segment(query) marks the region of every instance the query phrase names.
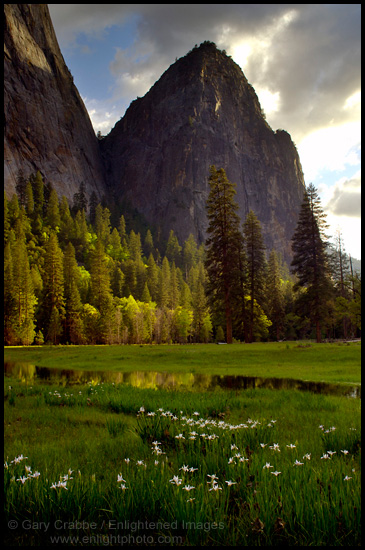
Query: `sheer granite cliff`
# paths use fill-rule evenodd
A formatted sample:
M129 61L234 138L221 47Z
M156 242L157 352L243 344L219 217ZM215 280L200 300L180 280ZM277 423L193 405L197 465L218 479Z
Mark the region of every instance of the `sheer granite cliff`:
M21 169L26 176L40 169L46 181L50 181L59 194L71 199L81 183L85 183L87 196L94 190L99 197L103 196L105 187L103 170L98 141L96 137L87 112L60 51L47 6L46 4L4 4L4 112L5 118L4 141L4 180L6 193L10 196L14 193L16 180Z
M136 212L165 239L172 228L182 243L192 232L199 243L204 242L207 228L206 206L210 165L225 169L229 179L237 185L237 201L242 222L251 208L260 220L268 249L275 248L289 261L291 254L290 240L295 228L304 190L303 177L299 157L289 134L282 130L274 132L265 120L255 93L238 66L212 43L205 42L174 63L144 97L133 101L124 116L102 141L97 140L87 112L60 51L47 6L43 4L4 4L4 109L5 117L4 146L5 190L10 197L15 190L16 177L22 169L26 177L38 169L60 194L71 200L83 181L88 196L94 190L99 198L112 191L115 203Z
M164 237L173 228L181 243L192 232L199 242L205 241L207 225L206 204L210 164L225 169L229 179L237 185L236 197L242 222L251 208L261 222L266 244L270 250L274 246L288 260L291 254L290 241L295 228L304 190L303 176L299 157L289 134L284 131L274 132L266 122L254 89L247 81L238 65L211 43L204 43L171 66L144 97L132 102L125 115L101 143L107 178L116 195L143 215L150 225L160 229Z

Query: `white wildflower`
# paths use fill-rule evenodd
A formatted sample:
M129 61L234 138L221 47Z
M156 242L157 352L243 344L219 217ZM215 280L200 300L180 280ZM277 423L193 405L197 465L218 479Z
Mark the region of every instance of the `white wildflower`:
M18 477L17 481L21 481L23 485L25 482L28 478L28 477L23 476L19 478Z
M215 492L219 490L222 490L222 487L219 486L217 482L216 484L215 481L212 486L209 490L210 491L215 491Z
M195 488L194 486L187 485L182 488L182 489L188 492Z
M182 483L182 479L175 475L174 477L173 475L173 478L169 480L171 484L172 483L176 485L180 485Z

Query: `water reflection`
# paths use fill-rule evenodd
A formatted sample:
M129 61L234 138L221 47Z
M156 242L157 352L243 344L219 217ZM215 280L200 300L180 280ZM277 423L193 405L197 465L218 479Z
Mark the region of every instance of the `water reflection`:
M5 362L4 367L5 375L14 377L28 382L33 381L40 381L57 383L61 385L96 384L106 382L118 384L128 384L138 388L167 389L176 390L180 389L193 390L213 390L217 388L240 390L256 388L282 389L308 391L315 393L338 395L345 395L361 399L361 386L354 386L296 380L292 379L269 378L234 375L212 375L188 373L175 373L148 371L122 372L108 371L87 371L41 367L32 364L20 362Z

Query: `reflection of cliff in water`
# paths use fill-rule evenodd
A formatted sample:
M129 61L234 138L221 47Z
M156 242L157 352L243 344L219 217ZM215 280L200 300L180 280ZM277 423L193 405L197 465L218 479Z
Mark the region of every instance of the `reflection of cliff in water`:
M143 389L152 388L150 389L193 390L199 391L206 390L214 390L218 388L236 390L241 390L265 388L275 390L281 389L307 391L315 393L338 395L344 395L361 398L361 385L356 386L306 381L284 378L269 378L234 375L214 375L186 373L176 373L149 371L119 372L111 371L89 371L40 367L25 362L5 362L4 367L5 374L26 381L40 381L56 383L63 385L91 384L95 385L101 383L125 384Z

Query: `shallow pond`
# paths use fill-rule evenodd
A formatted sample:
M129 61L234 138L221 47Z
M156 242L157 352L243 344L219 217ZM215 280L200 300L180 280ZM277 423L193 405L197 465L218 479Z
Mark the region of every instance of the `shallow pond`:
M6 376L11 376L28 382L39 381L69 385L85 384L90 383L94 385L105 382L119 384L127 384L141 388L169 389L174 390L212 390L219 388L237 390L243 390L255 388L283 389L307 391L324 394L341 395L357 398L361 398L361 386L305 381L292 379L270 378L234 375L213 375L189 373L174 373L150 371L119 372L111 371L90 371L41 367L32 364L20 362L4 362L4 372Z

